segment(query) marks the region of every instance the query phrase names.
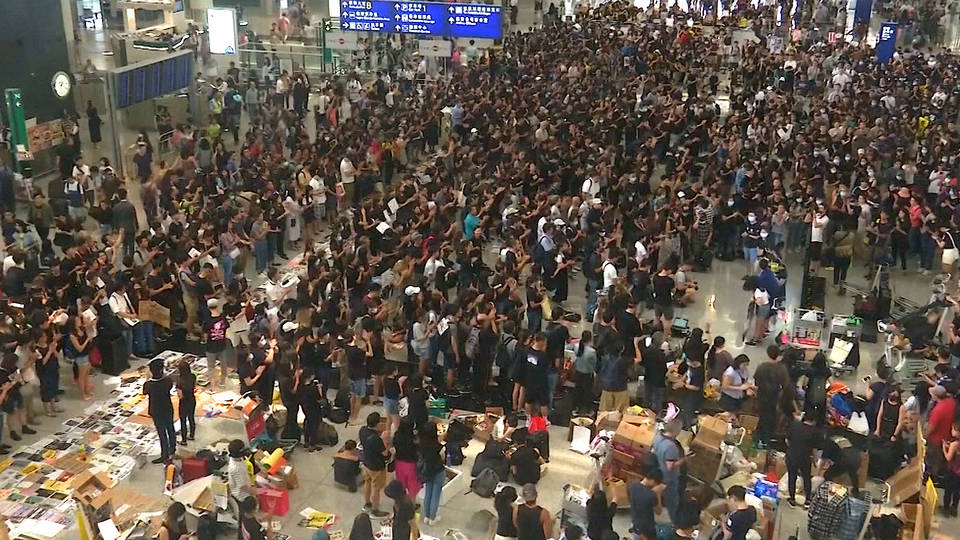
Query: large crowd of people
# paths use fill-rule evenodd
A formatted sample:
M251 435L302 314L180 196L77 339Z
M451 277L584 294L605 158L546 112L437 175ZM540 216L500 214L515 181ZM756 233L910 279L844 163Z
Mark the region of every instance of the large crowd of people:
M659 464L630 489L635 538L651 539L652 509L665 505L681 539L697 525L680 509L682 456L675 441L679 429L693 426L711 380L719 385L719 406L734 415L751 396L781 404L761 414L758 444L789 438L791 486L799 475L808 494L811 451L824 445L810 433L825 422L820 390L831 375L822 358L813 362L801 401L795 374L781 364L782 351L767 340L770 319L786 294L770 263L800 251L814 272L831 265L834 285L841 289L853 262L928 272L956 270L960 190L957 185L959 64L955 56L900 48L889 62L878 62L871 48L827 40L813 31L785 44L726 25L685 24L679 11L666 23L622 2L611 2L568 22L546 15L541 28L505 35L501 47L457 52L462 61L445 77L431 77L425 64L402 58L371 80L350 74L313 91L306 74L267 69L244 72L234 66L210 87L207 126L173 125L162 141L175 155L161 159L148 134L141 135L126 185L106 158L91 161L73 136L58 151L62 190L52 182L49 199L38 192L24 216L5 211L0 379L9 438L30 432L38 395L48 416L58 414L59 361L73 363L78 396L92 397L91 368L110 352L149 358L159 349L188 347L198 339L209 363L206 383L223 387L235 371L241 390L271 397L277 385L288 416L282 434L318 448L317 425L337 393L348 396L349 421L364 427L337 455L338 481L357 488L352 469L361 470L365 509L355 528L382 517L381 492L394 502L394 538L414 514L411 499L424 488L423 524L436 522L445 461L455 452L428 419L428 395L466 395L509 412L484 454L493 463L507 459L499 443L515 447L503 474L517 480L523 505L498 496L496 538L542 539L552 536L552 520L537 503L537 472L550 453L538 445L537 423L556 409L564 381L571 380L578 413L627 409L632 399L663 417L676 308L706 302L692 273L709 271L713 260L743 259L745 273L755 277L743 354L731 355L726 337L696 327L680 347L681 417L666 424L652 447ZM894 441L907 434L899 403L908 390L921 394L917 417L951 402L959 384L960 339L950 330L944 366L925 387L870 386L877 433ZM952 416L941 410L931 418L931 454L940 454L955 482L946 508L956 513L956 432ZM145 387L164 443L159 461L169 460L176 445L169 394L161 369ZM753 522L740 490L732 489L724 539L742 539ZM566 537L615 538L605 502L594 500L590 531L566 531ZM137 312L145 299L169 309L174 329L163 330ZM837 475L850 471L840 449L823 448ZM584 312L570 310L571 286L584 287ZM639 365L644 374L643 393L634 398L627 389ZM190 394L198 381L186 372L176 388ZM145 221L127 197L138 188ZM759 20L775 8L737 13ZM573 335L579 338L571 363L565 353ZM396 480L389 482L386 462L393 458ZM241 500L244 519L255 509ZM788 420L778 431L777 409ZM523 412L531 426L516 428Z

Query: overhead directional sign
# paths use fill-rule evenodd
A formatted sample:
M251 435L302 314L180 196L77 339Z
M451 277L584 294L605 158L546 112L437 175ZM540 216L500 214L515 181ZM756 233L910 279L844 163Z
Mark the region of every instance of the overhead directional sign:
M340 26L342 31L363 31L475 38L500 39L502 35L501 7L497 5L452 3L370 0L340 0Z

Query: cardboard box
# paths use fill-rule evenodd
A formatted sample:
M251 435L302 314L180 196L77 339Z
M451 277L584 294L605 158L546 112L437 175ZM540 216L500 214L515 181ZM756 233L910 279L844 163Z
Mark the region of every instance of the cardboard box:
M652 447L654 438L654 426L650 424L636 425L622 421L615 432L612 442L613 449L636 456Z
M282 467L280 471L280 476L284 481L286 488L291 490L299 488L299 481L295 470L292 465L287 465Z
M484 414L478 420L474 426L474 438L480 441L485 442L491 439L494 428L495 420L488 415Z
M88 470L86 470L74 477L71 481L70 486L73 491L73 497L82 504L87 505L98 511L110 501L110 496L109 491L115 484L110 478L108 474L104 472L94 474Z
M918 458L912 458L908 465L889 478L887 482L888 488L888 498L889 504L895 506L901 504L920 492L922 484L923 464Z
M619 411L603 411L598 413L595 424L598 431L604 430L611 431L615 431L618 427L620 423L622 415Z
M629 507L628 484L625 482L617 478L611 478L605 482L604 489L608 502L616 502L619 508Z
M584 427L590 430L590 439L592 440L596 434L595 426L592 420L586 417L577 417L570 420L567 438L568 443L573 441L574 427Z
M140 513L163 512L168 505L164 500L144 494L122 486L117 486L109 490L111 513L111 518L121 531L132 526L139 520Z
M729 425L726 420L720 417L713 416L701 415L699 421L699 429L693 442L709 447L719 449L727 434L729 429Z
M504 416L505 414L503 407L486 407L485 412L487 415L492 416L499 418Z
M739 419L740 425L744 428L749 432L752 433L756 431L759 423L759 416L751 414L740 414Z

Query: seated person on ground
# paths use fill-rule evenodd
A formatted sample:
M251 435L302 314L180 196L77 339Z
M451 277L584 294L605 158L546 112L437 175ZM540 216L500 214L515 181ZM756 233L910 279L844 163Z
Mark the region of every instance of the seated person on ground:
M356 492L360 473L360 462L357 450L357 443L353 440L347 440L334 457L333 463L334 473L334 479L336 483L346 486L352 492Z

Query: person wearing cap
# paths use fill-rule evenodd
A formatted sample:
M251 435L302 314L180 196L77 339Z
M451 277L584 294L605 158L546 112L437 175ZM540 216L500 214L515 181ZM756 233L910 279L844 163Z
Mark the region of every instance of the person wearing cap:
M203 324L203 328L206 352L207 376L212 389L216 389L218 385L216 374L216 368L218 361L220 366L219 386L223 388L226 382L230 352L227 346L227 330L229 326L229 321L222 313L220 299L212 298L206 302L211 315Z
M545 540L553 537L553 527L552 518L547 510L537 504L537 489L535 484L529 483L522 486L521 495L524 503L514 508L513 518L517 531L517 540Z
M671 520L675 520L677 515L680 497L680 483L681 469L687 460L695 454L682 455L681 448L676 439L682 429L679 421L672 420L665 423L661 431L655 435L652 450L662 474L664 487L662 494L663 505L667 508Z
M156 358L149 363L150 378L144 383L142 393L148 400L148 413L152 420L157 431L161 450L161 456L153 460L154 464L166 463L174 456L176 448L176 436L173 415L174 411L170 395L174 386L173 382L164 372L164 363L162 359Z

